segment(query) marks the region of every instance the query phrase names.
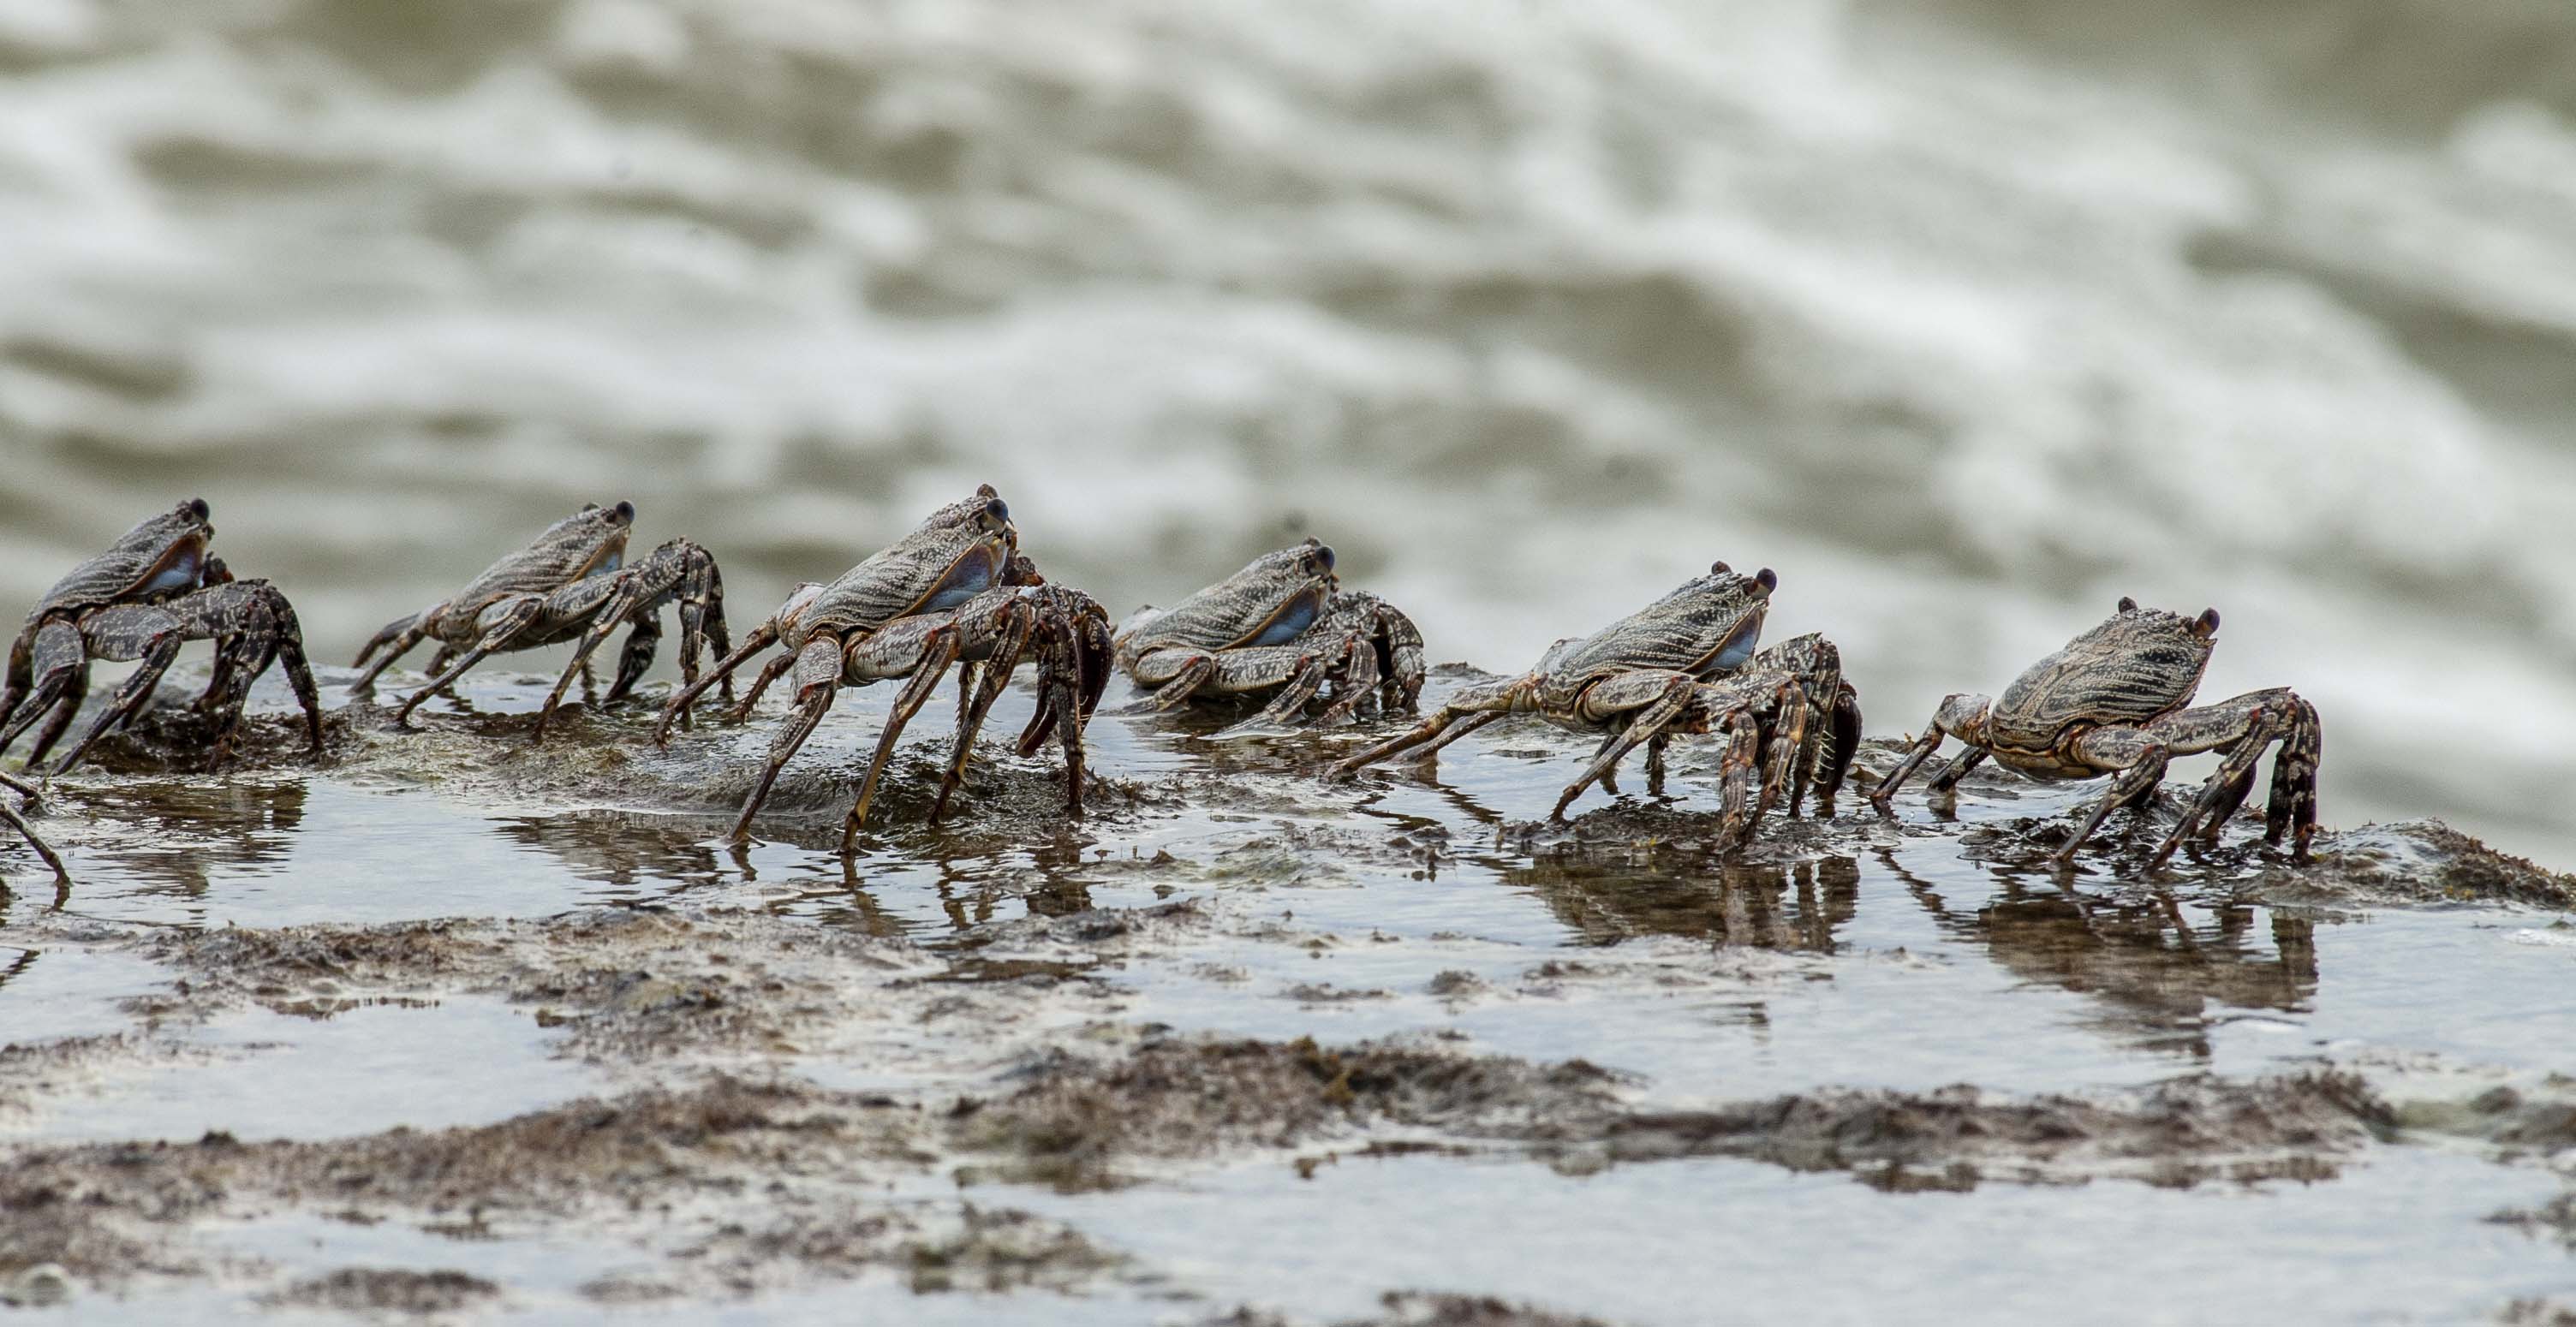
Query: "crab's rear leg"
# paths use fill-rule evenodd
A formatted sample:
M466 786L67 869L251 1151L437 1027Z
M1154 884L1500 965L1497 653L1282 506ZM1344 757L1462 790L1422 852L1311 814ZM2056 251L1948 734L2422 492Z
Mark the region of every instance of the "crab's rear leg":
M843 663L840 645L827 636L810 641L794 657L798 699L785 726L775 735L761 774L743 806L728 840L738 843L747 841L750 822L769 794L784 765L807 740L830 707L840 685Z
M430 627L423 624L434 624L446 606L442 603L410 616L387 623L362 647L350 666L365 670L349 684L348 689L354 696L369 693L377 677L430 634ZM385 652L377 658L380 649Z
M71 725L90 689L92 667L85 656L71 674L67 688L52 708L50 717L38 732L26 756L26 765L31 768L40 764ZM32 710L25 717L30 720L38 716ZM5 750L7 742L0 739L0 750Z
M461 651L453 663L404 700L392 719L396 727L408 727L408 716L422 701L453 683L488 654L509 648L511 641L539 622L544 615L547 602L542 596L526 595L503 601L484 610L477 620L483 631L474 644Z
M1643 670L1615 675L1596 682L1586 690L1575 706L1578 717L1597 722L1627 713L1627 724L1614 741L1600 749L1580 776L1564 789L1550 813L1550 820L1563 820L1565 808L1637 746L1660 734L1690 709L1698 682L1689 674L1675 671Z
M1216 673L1202 689L1224 694L1237 694L1277 687L1281 689L1264 708L1252 717L1218 732L1220 738L1263 729L1288 726L1301 715L1353 648L1348 639L1327 643L1323 652L1297 645L1243 648L1221 652L1216 657Z
M686 683L665 702L655 728L654 741L664 745L675 719L683 729L690 725L690 707L702 693L721 682L729 687L729 677L745 661L778 641L779 631L775 618L761 622L747 634L742 643L713 664L710 671ZM753 688L733 717L738 721L749 714L750 705L775 677L793 667L797 654L782 654L765 665Z
M17 808L11 807L4 799L0 799L0 823L5 823L22 836L38 855L54 871L58 884L69 885L70 877L66 866L50 846L34 831ZM0 787L17 792L31 808L37 801L37 789L5 773L0 771ZM5 894L5 886L0 886L0 894Z
M2093 803L2080 827L2051 857L2061 865L2069 861L2113 809L2142 798L2161 782L2173 753L2149 728L2109 724L2084 731L2067 744L2066 753L2089 767L2113 775L2107 792Z
M1167 712L1181 704L1218 674L1218 656L1205 651L1181 649L1162 649L1148 652L1131 664L1130 675L1141 685L1157 688L1144 697L1121 708L1119 713L1129 715L1149 715Z
M17 700L4 731L0 731L0 753L4 753L24 731L68 704L75 710L86 691L87 647L77 624L57 619L37 628L30 648L27 680L17 690ZM30 766L40 761L51 741L47 739L28 757ZM56 731L69 720L58 719Z
M1956 789L1961 781L1989 758L1990 753L1981 748L1970 747L1944 764L1925 784L1926 803L1945 810L1955 806Z
M160 680L188 638L185 625L174 613L159 607L120 606L96 612L83 622L83 636L92 657L117 661L142 660L141 664L118 689L54 770L57 776L70 770L107 731L128 721L147 704Z
M1531 696L1536 684L1528 677L1511 681L1468 687L1455 694L1430 717L1406 731L1371 745L1327 768L1325 779L1345 779L1360 769L1403 753L1414 759L1427 758L1446 745L1506 715L1531 708Z
M1946 736L1956 736L1973 747L1985 748L1991 703L1985 696L1954 694L1945 698L1901 763L1870 793L1870 801L1882 814L1889 810L1894 795L1923 762L1935 753ZM1856 697L1850 710L1855 747L1859 725ZM1851 756L1838 752L1837 759L1847 764ZM1842 708L1842 698L1837 693L1836 704L1838 716Z

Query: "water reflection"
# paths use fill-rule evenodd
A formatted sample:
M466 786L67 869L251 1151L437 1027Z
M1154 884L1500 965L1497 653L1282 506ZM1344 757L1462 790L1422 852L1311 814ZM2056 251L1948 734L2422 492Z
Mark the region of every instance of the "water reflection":
M1640 935L1658 934L1777 949L1833 953L1836 929L1856 916L1861 873L1856 859L1831 857L1784 866L1725 862L1662 848L1615 848L1568 844L1544 850L1527 864L1502 870L1502 880L1538 896L1582 945L1609 945Z
M140 882L138 892L203 899L219 873L243 870L270 872L283 866L305 817L308 787L301 777L254 782L237 779L192 778L184 780L136 780L79 790L84 815L130 827L130 831L100 840L89 852Z
M496 833L521 848L543 851L559 860L577 877L630 889L650 884L679 888L720 882L740 858L708 841L703 826L697 822L677 823L671 816L601 810L587 810L563 813L504 817L495 822ZM746 861L735 875L751 878Z
M2093 998L2104 1006L2099 1026L2126 1042L2203 1059L2213 1054L2209 1030L2226 1019L2211 1008L2302 1013L2311 1009L2320 978L2313 920L2225 896L2185 905L2166 892L2091 894L2047 871L1990 865L1997 891L1972 908L1954 907L1936 884L1902 864L1892 850L1880 850L1877 859L1949 936L1981 946L2001 968L2027 982L2055 986Z

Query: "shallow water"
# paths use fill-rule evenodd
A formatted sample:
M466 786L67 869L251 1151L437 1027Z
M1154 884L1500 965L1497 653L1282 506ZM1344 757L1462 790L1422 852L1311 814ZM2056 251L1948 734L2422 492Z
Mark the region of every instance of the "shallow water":
M2547 1094L2575 1068L2576 952L2558 915L2503 905L2269 904L2243 831L2146 886L2131 876L2120 820L2071 877L2033 870L2017 817L2062 815L2074 797L2003 776L1971 778L1952 820L1907 799L1892 822L1847 808L1832 830L1777 821L1746 858L1721 862L1688 837L1522 838L1587 744L1532 723L1494 727L1449 750L1436 771L1319 786L1310 772L1352 735L1209 741L1223 717L1094 721L1094 776L1134 800L1048 832L996 832L1053 793L1053 765L988 752L963 814L939 832L887 818L847 868L828 846L883 709L882 691L849 694L810 744L747 851L715 840L777 713L648 745L649 712L574 713L554 755L514 731L547 682L497 671L465 691L473 715L425 706L421 735L389 735L361 708L334 764L213 779L73 778L46 822L80 879L55 921L102 937L155 928L558 914L584 907L742 907L934 945L967 986L1078 974L1101 991L1011 1035L1082 1040L1103 1016L1123 1025L1340 1045L1384 1036L1621 1072L1641 1105L1678 1108L1829 1088L1976 1086L1997 1094L2111 1091L2209 1071L2238 1079L2329 1064L2358 1070L2409 1121L2411 1145L2374 1149L2309 1182L2207 1183L2175 1191L2124 1180L1904 1194L1740 1160L1656 1162L1567 1175L1517 1159L1341 1156L1304 1177L1275 1157L1219 1162L1104 1195L978 1184L967 1199L1053 1215L1148 1268L1152 1283L1069 1301L1031 1290L985 1307L1058 1321L1133 1320L1249 1301L1324 1322L1399 1288L1472 1290L1625 1323L1956 1316L2052 1321L2066 1296L2145 1307L2120 1321L2299 1314L2332 1320L2451 1321L2576 1287L2576 1266L2556 1238L2482 1220L2564 1188L2546 1164L2500 1164L2449 1121L2497 1086ZM30 1114L0 1114L0 1139L314 1137L495 1121L653 1069L576 1064L526 1004L356 986L301 1018L256 1010L182 1033L172 1062L46 1092ZM456 1267L504 1285L513 1320L580 1316L579 1287L636 1262L626 1237L524 1219L483 1243L284 1217L200 1231L206 1247L303 1276L345 1264ZM172 975L124 954L29 940L0 989L0 1022L20 1044L114 1031L118 1001L164 989ZM933 1054L957 1029L711 1064L860 1091L985 1090L1016 1052ZM1193 899L1236 924L1117 955L1015 921ZM781 1286L735 1307L744 1320L796 1321L857 1300L908 1314L898 1283L864 1278L830 1294ZM947 727L943 701L921 715L886 806L912 806ZM1683 830L1714 809L1703 750L1677 751L1670 792ZM248 1289L146 1290L131 1309L219 1319ZM256 829L215 836L198 823L201 804L260 806ZM6 906L24 924L50 900L23 887ZM1013 693L992 721L1009 732L1031 702ZM923 1312L974 1317L964 1302L934 1295Z

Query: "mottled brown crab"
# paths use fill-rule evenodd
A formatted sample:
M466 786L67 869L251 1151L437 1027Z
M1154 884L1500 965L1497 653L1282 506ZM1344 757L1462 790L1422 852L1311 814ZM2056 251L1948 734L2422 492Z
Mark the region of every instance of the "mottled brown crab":
M1555 819L1594 781L1609 782L1618 764L1639 745L1649 746L1649 781L1660 785L1662 748L1672 735L1721 730L1729 740L1720 775L1723 803L1719 837L1730 845L1749 839L1762 816L1784 790L1794 816L1812 785L1827 816L1857 744L1861 720L1855 689L1841 679L1838 650L1821 636L1808 635L1763 652L1755 648L1778 577L1767 567L1748 578L1721 562L1655 603L1589 637L1557 641L1533 669L1519 678L1464 688L1419 726L1348 757L1328 771L1336 779L1399 753L1423 758L1463 735L1509 714L1534 714L1570 730L1606 733L1589 766L1562 793L1550 814ZM1763 768L1758 798L1751 796L1755 765Z
M1038 709L1016 745L1020 755L1033 754L1052 732L1059 738L1066 764L1068 814L1080 816L1083 761L1080 734L1107 682L1110 644L1107 614L1089 595L1045 583L1028 558L1019 555L1007 505L988 484L968 499L942 508L911 533L826 586L807 582L705 677L671 696L654 735L660 743L707 687L774 643L787 647L765 665L731 716L739 722L773 680L793 669L796 693L789 722L778 734L731 835L740 842L783 768L816 728L840 688L904 677L909 681L894 703L844 828L842 851L849 852L901 732L952 665L962 665L956 741L930 817L936 824L961 780L977 731L1023 657L1034 656L1038 666Z
M2315 827L2315 782L2322 732L2315 708L2286 687L2252 692L2212 705L2188 709L2213 651L2219 615L2213 607L2194 619L2143 607L2124 595L2112 617L2024 671L1996 702L1968 693L1948 696L1903 761L1870 796L1882 811L1910 774L1951 735L1971 748L1932 778L1931 789L1942 795L1988 756L2031 777L2053 780L2114 776L2112 784L2055 856L2068 861L2113 808L2150 799L2172 757L2222 750L2226 753L2180 822L2151 858L2160 864L2194 831L2212 840L2247 797L2263 751L2279 742L2266 814L2266 841L2275 844L2291 832L2294 858L2305 862Z
M1195 697L1273 694L1265 709L1236 727L1277 726L1304 717L1314 701L1326 700L1314 717L1320 723L1348 722L1364 707L1380 702L1411 712L1425 677L1423 642L1411 619L1372 593L1339 589L1333 550L1312 537L1299 545L1265 554L1234 575L1195 593L1169 610L1139 609L1115 636L1115 664L1139 686L1152 689L1130 712L1159 714Z
M0 752L50 713L30 752L29 764L40 763L69 726L87 693L92 661L142 662L53 771L70 770L101 736L139 714L185 642L210 639L216 647L212 681L195 708L213 722L209 770L221 766L239 730L251 683L273 663L282 659L305 716L312 755L322 747L320 708L295 612L281 592L264 580L237 580L207 548L214 532L208 504L200 497L138 524L106 552L81 564L48 591L30 613L12 649L0 701Z
M442 643L431 663L432 680L404 700L393 717L400 726L425 698L443 689L489 654L577 641L576 649L536 717L535 736L541 736L575 675L588 679L591 655L622 624L631 624L614 682L602 703L613 704L627 695L649 667L661 637L660 609L677 602L684 681L696 680L702 643L720 655L730 644L723 614L721 577L711 555L688 539L671 539L631 566L623 562L636 510L623 500L608 508L593 503L547 529L532 544L497 561L455 595L380 628L352 663L365 668L350 689L366 692L380 673L427 637Z
M70 878L64 863L25 820L18 809L10 806L5 799L0 799L0 823L5 823L22 836L38 855L54 872L58 881L67 884ZM34 808L38 799L37 789L0 770L0 788L17 793L27 808ZM5 893L5 886L0 886L0 893Z

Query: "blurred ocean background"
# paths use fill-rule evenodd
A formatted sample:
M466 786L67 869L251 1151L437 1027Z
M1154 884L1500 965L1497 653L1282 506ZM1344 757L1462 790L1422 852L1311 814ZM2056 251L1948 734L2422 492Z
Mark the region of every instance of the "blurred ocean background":
M2227 618L2204 698L2287 683L2324 711L2326 822L2438 814L2505 847L2576 867L2576 7L2563 0L1599 0L1595 3L861 3L824 0L12 0L0 5L0 612L10 615L128 524L191 494L211 500L228 561L285 585L330 663L583 501L638 503L637 550L686 534L717 552L737 629L760 619L796 579L830 577L977 481L999 485L1041 565L1125 614L1312 532L1423 625L1435 656L1511 671L1721 559L1781 572L1772 637L1822 629L1841 642L1875 734L1916 731L1947 690L1992 691L2127 595Z

